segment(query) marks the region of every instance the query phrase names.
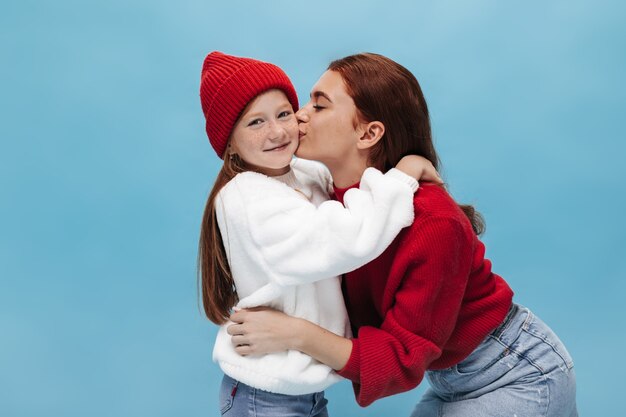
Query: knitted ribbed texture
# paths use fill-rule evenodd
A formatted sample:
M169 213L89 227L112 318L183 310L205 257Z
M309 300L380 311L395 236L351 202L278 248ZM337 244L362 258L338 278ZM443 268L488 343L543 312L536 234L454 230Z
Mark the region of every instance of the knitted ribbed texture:
M210 142L219 157L223 158L228 139L238 118L248 103L261 93L271 89L280 89L285 93L294 110L298 111L298 101L296 91L287 75L276 65L248 58L237 57L214 51L207 55L204 61L201 77L200 96L203 113L206 119L206 131Z
M489 333L502 322L511 304L513 293L504 280L491 271L491 263L485 257L485 248L475 235L467 218L443 188L435 185L422 184L414 199L415 219L413 225L403 230L382 255L368 264L344 276L344 295L355 337L350 358L339 374L353 381L358 404L365 407L380 398L412 389L422 381L425 371L447 368L461 361L471 353ZM346 189L335 189L335 197L341 201Z

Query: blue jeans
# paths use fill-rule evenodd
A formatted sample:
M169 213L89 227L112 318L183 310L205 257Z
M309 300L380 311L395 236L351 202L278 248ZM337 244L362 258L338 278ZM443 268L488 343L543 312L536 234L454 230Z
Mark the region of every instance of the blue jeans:
M328 417L327 402L323 392L301 395L288 395L272 393L251 387L235 380L225 374L220 388L219 401L222 416L233 417L275 417L279 416L292 417Z
M514 304L503 322L464 360L451 368L425 373L431 385L413 412L411 417L480 417L484 416L551 417L578 417L575 397L576 385L572 359L562 343L550 328L525 307Z

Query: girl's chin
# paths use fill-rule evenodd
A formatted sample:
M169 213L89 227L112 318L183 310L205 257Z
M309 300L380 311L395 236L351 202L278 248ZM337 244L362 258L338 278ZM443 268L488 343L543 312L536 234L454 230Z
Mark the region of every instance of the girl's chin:
M271 169L278 170L280 170L284 168L288 168L290 165L294 154L290 154L288 158L286 157L273 161L273 163L269 164Z

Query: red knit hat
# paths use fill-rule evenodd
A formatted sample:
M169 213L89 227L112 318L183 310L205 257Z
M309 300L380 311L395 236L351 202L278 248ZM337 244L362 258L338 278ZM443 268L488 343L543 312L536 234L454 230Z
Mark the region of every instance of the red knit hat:
M284 92L292 106L294 111L298 111L298 101L296 92L288 76L276 65L248 58L236 57L215 51L208 54L205 58L201 74L200 95L203 113L206 119L206 131L210 142L219 157L223 158L228 139L238 118L248 103L261 93L271 89L279 89Z

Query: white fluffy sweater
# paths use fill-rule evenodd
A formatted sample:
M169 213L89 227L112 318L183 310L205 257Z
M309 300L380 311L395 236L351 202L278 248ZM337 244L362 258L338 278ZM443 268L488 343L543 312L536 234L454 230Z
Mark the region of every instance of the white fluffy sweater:
M339 335L350 337L350 329L338 275L352 271L378 257L402 229L413 222L413 195L418 186L416 180L393 168L385 175L370 167L364 172L359 189L350 189L344 196L345 206L336 201L328 201L332 180L327 169L319 163L295 158L288 174L278 177L270 177L254 172L240 173L223 187L216 200L217 219L239 298L238 308L265 305L313 322ZM270 392L293 395L306 394L321 391L341 379L331 368L298 351L286 351L260 356L240 356L235 352L225 328L233 322L228 322L219 329L212 357L227 375L250 386Z

